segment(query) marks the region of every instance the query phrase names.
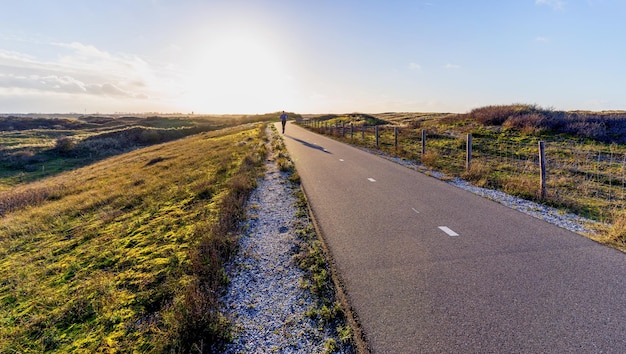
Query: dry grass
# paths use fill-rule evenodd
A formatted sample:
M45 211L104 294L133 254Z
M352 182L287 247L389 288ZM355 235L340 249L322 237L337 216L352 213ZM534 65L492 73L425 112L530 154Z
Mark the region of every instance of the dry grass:
M470 168L464 171L461 175L462 178L470 182L479 187L489 187L489 174L491 171L490 167L484 163L480 161L473 161L470 166Z
M613 218L613 222L610 228L606 231L605 238L606 238L605 242L617 248L622 250L626 250L626 212L622 211L616 211Z
M422 155L421 160L422 164L429 167L436 168L438 167L441 161L441 157L437 151L427 151Z

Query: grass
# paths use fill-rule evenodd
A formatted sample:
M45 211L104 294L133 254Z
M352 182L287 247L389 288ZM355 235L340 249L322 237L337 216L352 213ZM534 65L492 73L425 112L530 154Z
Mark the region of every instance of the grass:
M234 251L239 222L245 217L243 205L261 170L265 155L263 127L247 125L198 135L125 153L73 170L23 183L0 193L1 214L0 227L0 352L182 352L219 350L220 343L228 340L228 323L218 311L217 298L227 279L221 265Z
M265 115L211 116L198 115L180 116L136 116L130 117L117 115L97 116L86 116L72 115L60 116L38 115L0 117L0 191L10 189L20 184L34 181L69 170L88 165L100 160L136 149L177 139L202 132L212 131L230 126L276 119L276 114Z

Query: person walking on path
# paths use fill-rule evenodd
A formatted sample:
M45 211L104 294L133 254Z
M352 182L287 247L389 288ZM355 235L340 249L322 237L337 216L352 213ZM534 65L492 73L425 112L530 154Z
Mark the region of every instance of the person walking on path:
M280 116L282 127L282 132L284 135L285 131L285 127L287 119L287 115L283 110L282 113Z

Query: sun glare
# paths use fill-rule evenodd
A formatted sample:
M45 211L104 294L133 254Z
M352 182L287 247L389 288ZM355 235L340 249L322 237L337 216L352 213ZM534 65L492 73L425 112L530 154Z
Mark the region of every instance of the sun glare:
M273 47L270 41L244 34L229 34L210 40L197 42L190 74L190 78L186 96L184 100L189 109L199 112L232 113L261 113L279 110L286 105L289 98L289 76L285 66L285 61L278 49Z

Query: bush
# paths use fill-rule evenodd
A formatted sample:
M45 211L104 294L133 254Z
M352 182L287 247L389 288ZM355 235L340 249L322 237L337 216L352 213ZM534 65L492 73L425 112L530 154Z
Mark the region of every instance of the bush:
M593 112L579 111L567 112L544 109L534 105L519 104L501 105L488 106L474 109L467 114L441 119L442 123L452 124L467 117L483 125L500 125L506 128L516 129L526 134L542 134L546 133L557 134L565 134L586 139L591 139L606 143L626 143L626 114L620 111L616 112Z
M469 114L470 118L484 125L501 125L510 117L533 113L540 110L534 105L518 104L514 104L512 105L494 105L473 109Z
M508 117L503 123L503 127L508 128L513 128L517 129L526 134L540 133L548 129L548 120L543 114L537 113L530 113L521 115Z
M584 138L588 138L600 141L607 141L607 130L605 122L595 121L573 121L566 125L563 130L566 133L573 135L579 136Z
M55 149L58 153L63 154L70 154L73 150L75 148L76 144L74 140L68 137L62 137L56 140Z

